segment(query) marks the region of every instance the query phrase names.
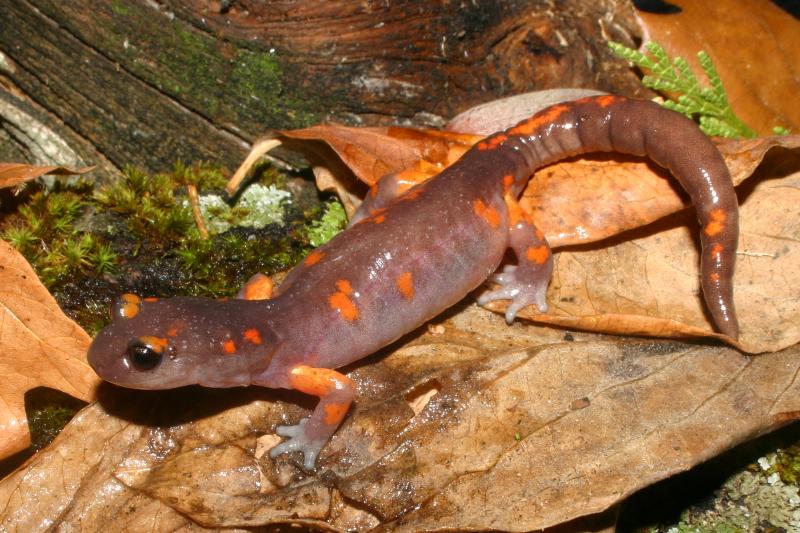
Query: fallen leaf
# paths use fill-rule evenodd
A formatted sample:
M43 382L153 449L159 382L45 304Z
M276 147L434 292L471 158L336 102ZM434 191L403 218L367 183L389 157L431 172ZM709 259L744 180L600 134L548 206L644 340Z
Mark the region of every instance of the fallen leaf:
M35 387L43 386L59 390L74 397L87 401L92 399L99 380L84 358L91 338L77 325L64 315L53 298L42 284L26 260L6 242L0 241L0 345L0 373L3 377L3 386L0 394L0 459L25 448L31 443L24 407L24 393Z
M37 166L25 164L13 163L0 163L0 188L12 187L21 183L29 181L46 174L61 175L79 175L89 172L95 168L93 166L75 170L60 166Z
M783 126L795 131L800 130L800 106L796 105L796 96L800 90L800 22L769 0L716 0L712 2L700 2L684 0L669 0L680 8L680 12L664 15L638 11L647 39L660 43L671 57L681 56L688 60L696 72L702 77L696 54L703 49L710 55L720 75L732 106L736 113L749 126L762 135L771 135L773 126Z
M237 170L227 189L229 194L233 194L244 176L265 152L283 144L291 150L304 154L310 163L320 190L336 192L350 217L355 212L366 189L363 184L371 185L384 175L422 166L429 177L450 165L482 137L476 135L396 127L368 128L357 128L335 125L318 125L309 128L280 132L276 139L264 139L255 144L251 153Z
M305 473L286 455L273 462L266 453L276 424L299 419L314 402L302 395L254 388L222 390L191 388L149 393L106 389L101 401L81 412L49 448L0 484L0 528L32 531L54 528L101 529L113 515L132 528L161 531L192 527L250 527L278 523L298 523L330 530L365 530L377 527L405 531L465 529L522 531L543 528L602 511L643 486L687 469L747 439L800 417L800 351L797 347L753 358L728 348L655 341L612 340L576 333L577 342L558 342L563 332L522 323L506 326L502 318L472 305L462 305L434 328L422 328L385 356L368 360L348 373L359 386L359 397L351 414L321 455L316 474Z
M555 269L548 293L550 308L547 314L534 313L527 307L519 316L550 324L610 333L672 337L713 336L699 287L699 262L694 215L691 210L634 230L635 225L642 225L676 210L681 204L680 197L652 172L641 169L629 177L628 171L590 172L586 189L598 196L592 204L589 197L577 200L578 208L565 203L559 211L558 189L579 190L575 185L583 179L576 169L593 163L580 161L568 171L546 169L543 181L534 186L539 203L531 212L554 244L581 242L577 237L553 232L568 229L575 220L588 221L581 229L584 236L605 237L603 227L628 232L592 246L583 246L556 253ZM740 239L734 283L735 299L741 327L740 339L736 346L749 353L779 350L800 342L800 252L800 224L796 206L800 204L800 153L788 149L800 146L800 135L723 143L720 148L732 167L734 181L741 182L754 172L771 148L776 154L740 187ZM612 192L614 187L600 183L609 176L632 191L628 196L646 197L641 191L654 190L646 210ZM493 304L491 308L503 312L506 304ZM633 175L648 183L639 187ZM568 223L558 218L563 210Z

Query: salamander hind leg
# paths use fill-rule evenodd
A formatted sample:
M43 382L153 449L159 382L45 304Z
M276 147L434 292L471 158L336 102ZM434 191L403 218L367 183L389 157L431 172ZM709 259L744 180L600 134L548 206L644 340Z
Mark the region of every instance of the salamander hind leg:
M507 193L505 199L509 212L510 247L513 249L518 260L518 265L506 265L501 273L496 274L490 279L502 287L482 293L477 302L481 305L497 300L512 299L506 311L505 317L508 324L512 323L518 311L529 305L536 305L540 312L547 311L546 294L553 268L553 260L551 251L542 232L536 228L530 218L521 208L514 197Z
M275 458L281 454L296 451L302 452L304 458L303 465L306 470L313 470L319 453L340 425L346 414L355 395L355 383L342 374L328 368L318 368L301 365L291 369L289 377L292 388L319 397L320 401L310 416L302 420L296 425L276 427L277 435L290 438L270 450L270 457Z

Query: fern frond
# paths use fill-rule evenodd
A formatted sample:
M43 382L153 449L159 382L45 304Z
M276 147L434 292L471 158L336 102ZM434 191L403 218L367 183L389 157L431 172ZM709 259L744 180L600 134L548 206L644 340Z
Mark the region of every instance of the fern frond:
M644 45L649 55L611 41L609 46L616 55L632 63L646 72L642 79L644 86L664 94L669 98L663 105L698 121L702 130L708 135L752 138L757 134L737 117L730 104L720 76L708 54L702 51L698 53L698 60L710 87L703 87L687 61L681 57L671 59L662 46L653 41Z

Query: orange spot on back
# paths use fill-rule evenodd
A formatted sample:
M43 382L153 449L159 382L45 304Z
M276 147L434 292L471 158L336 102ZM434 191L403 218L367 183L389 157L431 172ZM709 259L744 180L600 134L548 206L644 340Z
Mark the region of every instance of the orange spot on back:
M227 355L235 354L237 349L235 342L231 339L226 339L222 344L223 350Z
M550 248L545 244L535 247L530 247L526 249L525 255L528 260L536 264L544 264L548 259L550 255Z
M514 178L512 175L508 174L503 177L503 184L504 192L509 192L514 183Z
M705 226L704 231L706 235L713 237L724 231L726 224L727 216L724 210L720 208L718 208L711 211L710 215L711 221Z
M508 130L508 133L512 135L532 135L541 127L551 123L571 108L567 105L555 105L548 109L538 113L529 119Z
M424 182L440 172L440 168L424 161L418 162L415 168L405 170L399 173L396 178L397 192L402 193L410 189L416 185Z
M414 290L413 277L411 272L403 272L396 280L396 284L401 294L408 300L412 300L414 297Z
M180 331L178 327L174 326L172 326L167 330L166 335L169 337L176 337Z
M384 214L386 212L386 208L381 208L377 209L370 210L370 218L366 219L376 224L379 224L385 221L386 218Z
M159 298L155 297L147 297L143 299L144 302L148 302L151 303L159 301Z
M500 226L500 215L496 209L490 206L488 206L480 199L476 199L473 203L474 212L488 223L491 227L496 228Z
M604 96L599 96L592 99L602 108L608 107L613 104L619 100L619 98L613 95L602 95Z
M357 307L350 297L353 292L352 286L348 280L342 279L336 281L336 288L339 290L330 295L328 299L329 305L332 309L336 310L344 319L351 322L357 319L359 315L359 311Z
M709 278L712 282L717 283L720 281L720 277L719 273L715 272L714 272L709 275Z
M479 143L478 142L477 148L480 150L492 150L497 148L509 138L509 135L503 132L492 135Z
M304 263L307 266L312 266L316 264L324 258L325 253L317 250L314 250L305 258Z
M260 345L262 341L261 335L259 330L255 328L250 328L244 331L244 338L248 341L253 344Z
M336 280L336 288L347 295L350 295L353 291L352 286L348 280L344 279Z
M417 199L421 195L423 194L423 188L418 188L409 191L402 196L399 200L405 201L409 201Z
M715 243L717 244L714 244L711 250L711 254L715 257L716 257L722 254L724 250L724 246L719 243Z

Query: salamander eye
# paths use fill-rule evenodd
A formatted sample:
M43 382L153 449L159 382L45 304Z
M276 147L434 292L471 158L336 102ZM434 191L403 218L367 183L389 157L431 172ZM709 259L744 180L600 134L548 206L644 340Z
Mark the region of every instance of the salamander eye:
M136 370L143 371L148 371L153 369L159 365L162 360L165 345L148 342L145 337L133 341L127 348L126 357L128 361Z

